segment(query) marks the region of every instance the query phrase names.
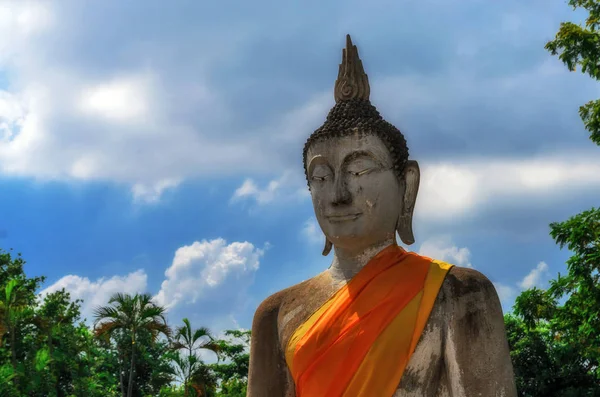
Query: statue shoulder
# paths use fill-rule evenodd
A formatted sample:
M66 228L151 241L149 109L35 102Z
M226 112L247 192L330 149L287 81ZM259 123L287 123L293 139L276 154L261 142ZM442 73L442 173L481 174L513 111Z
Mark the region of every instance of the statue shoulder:
M249 366L248 385L247 395L260 397L267 396L283 396L289 393L289 384L288 373L281 341L280 327L277 321L281 313L285 312L286 302L290 301L303 283L292 286L271 295L261 302L255 312L252 326L251 351Z
M445 338L444 360L448 373L455 374L448 379L451 395L503 396L516 397L517 395L501 304L493 284L488 278L478 271L468 268L454 267L448 272L442 288L444 296Z
M449 270L442 287L445 298L455 302L485 302L499 305L499 300L493 283L484 275L475 269L455 266Z
M266 318L276 321L278 315L281 308L285 306L285 303L292 301L306 299L308 291L318 285L323 277L322 275L319 275L310 279L306 280L277 292L271 295L261 302L256 311L254 317L254 323L264 323Z

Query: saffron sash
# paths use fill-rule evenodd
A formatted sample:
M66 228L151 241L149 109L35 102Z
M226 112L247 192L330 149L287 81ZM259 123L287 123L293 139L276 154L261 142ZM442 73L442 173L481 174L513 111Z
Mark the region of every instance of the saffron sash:
M394 244L380 252L353 278L295 330L288 343L286 350L286 360L295 383L297 397L364 397L373 395L391 397L399 386L404 370L424 329L443 281L451 265L406 251Z

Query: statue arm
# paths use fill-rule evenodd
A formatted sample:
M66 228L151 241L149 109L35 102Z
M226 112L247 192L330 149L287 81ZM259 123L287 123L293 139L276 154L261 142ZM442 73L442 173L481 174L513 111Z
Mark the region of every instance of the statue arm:
M493 284L483 275L475 270L457 267L452 269L444 283L450 317L445 342L444 355L451 396L495 396L516 397L517 395L512 364L509 351L501 305Z
M247 397L284 397L286 392L287 369L280 349L277 328L277 320L279 308L279 299L274 295L266 299L258 308L253 319L248 382Z

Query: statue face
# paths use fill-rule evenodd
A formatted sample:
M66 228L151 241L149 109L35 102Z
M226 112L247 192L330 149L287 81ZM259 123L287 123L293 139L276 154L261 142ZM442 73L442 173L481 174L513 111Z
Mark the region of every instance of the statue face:
M321 229L334 246L351 250L361 251L375 244L383 242L395 236L397 221L402 209L403 188L392 169L393 161L387 148L375 134L356 134L348 136L328 139L313 143L307 153L307 171L315 214Z

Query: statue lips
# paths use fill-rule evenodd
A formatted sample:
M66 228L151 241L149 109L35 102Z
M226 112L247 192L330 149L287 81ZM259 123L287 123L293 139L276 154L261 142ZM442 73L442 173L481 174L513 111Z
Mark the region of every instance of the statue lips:
M330 215L326 216L329 221L333 223L337 223L356 220L358 218L363 214L361 213L350 213L348 214L340 214Z

